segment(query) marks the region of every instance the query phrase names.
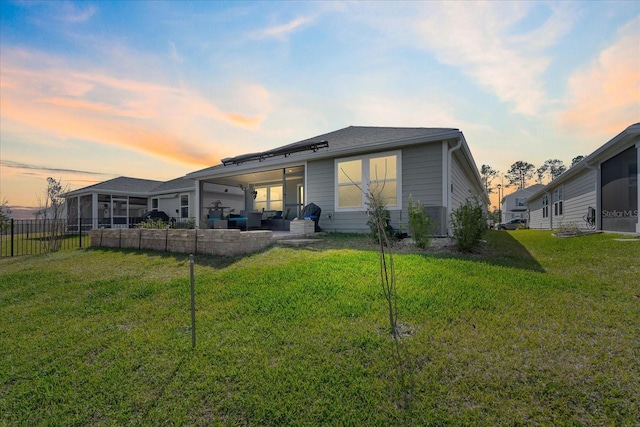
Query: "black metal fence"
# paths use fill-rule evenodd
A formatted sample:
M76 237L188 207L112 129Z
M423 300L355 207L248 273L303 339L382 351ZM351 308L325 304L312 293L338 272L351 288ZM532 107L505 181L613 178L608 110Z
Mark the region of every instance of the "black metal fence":
M78 224L70 228L67 220L17 220L11 219L0 222L0 257L5 257L38 254L78 248L88 246L90 242L86 232L78 232Z
M20 220L10 219L0 222L0 257L11 257L15 256L39 254L86 247L90 246L90 241L88 233L92 228L109 228L114 227L127 228L141 226L137 223L127 223L119 224L105 223L103 219L94 221L91 217L72 220L51 220L47 219L33 220ZM166 224L155 224L163 228L167 226L171 228L193 228L195 222L191 219L185 218L173 220ZM147 228L155 225L146 223Z

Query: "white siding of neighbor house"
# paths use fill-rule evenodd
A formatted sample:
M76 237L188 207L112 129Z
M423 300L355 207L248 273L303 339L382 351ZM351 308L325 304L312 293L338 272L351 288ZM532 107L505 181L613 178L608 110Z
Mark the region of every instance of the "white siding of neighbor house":
M531 199L527 200L527 205L529 209L529 220L528 224L529 228L536 229L550 229L551 225L549 217L543 219L542 208L542 196L535 199ZM551 214L552 206L550 203L549 211ZM549 201L552 195L549 195Z
M390 210L391 218L391 224L394 228L406 230L406 225L408 221L407 208L409 196L425 205L431 205L440 206L442 198L442 182L441 143L427 144L402 148L401 157L402 161L401 168L402 210ZM368 219L365 212L335 212L335 194L334 159L326 159L317 161L311 161L307 164L306 175L306 203L314 203L321 207L322 211L319 224L322 229L327 231L350 232L368 232L369 228L367 224Z
M527 201L530 216L529 227L536 229L557 229L564 226L569 227L575 226L579 229L587 228L583 217L587 214L587 210L589 206L596 208L597 198L596 188L597 176L597 170L585 170L563 183L563 215L553 216L553 193L557 186L550 186L548 189L549 205L549 217L542 219L542 195L536 198Z
M597 170L586 170L564 183L564 192L563 215L560 219L565 226L576 226L580 229L586 228L586 224L583 217L587 214L587 210L589 206L596 208L596 182ZM562 225L558 222L554 222L553 227L555 230Z

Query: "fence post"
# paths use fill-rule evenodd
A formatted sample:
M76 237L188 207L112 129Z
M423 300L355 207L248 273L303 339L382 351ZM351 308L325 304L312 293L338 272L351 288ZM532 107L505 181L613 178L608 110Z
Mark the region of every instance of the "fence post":
M11 257L15 256L14 255L14 220L12 217L10 225L11 229L10 235L11 237L11 241L10 245L11 249Z

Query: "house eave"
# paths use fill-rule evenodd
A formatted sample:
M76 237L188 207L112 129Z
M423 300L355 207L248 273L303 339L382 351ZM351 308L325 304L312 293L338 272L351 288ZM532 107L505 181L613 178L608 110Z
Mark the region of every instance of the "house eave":
M627 143L630 147L636 137L640 136L640 122L630 126L592 153L583 159L577 164L569 169L557 178L529 196L526 200L533 200L549 192L554 188L586 169L591 170L599 166L599 164L617 154L627 148Z
M206 180L234 175L272 170L278 168L283 168L303 164L309 161L321 160L331 158L347 157L351 155L379 151L386 149L393 149L412 145L436 142L459 137L463 134L458 130L447 130L443 132L427 136L424 135L415 137L384 141L351 147L339 148L336 149L331 147L331 139L328 140L328 147L319 150L315 152L301 153L287 157L269 158L258 163L233 165L224 166L220 164L209 169L193 172L186 175L184 178Z
M93 189L89 191L83 191L79 190L68 192L63 195L64 198L78 197L95 194L107 194L117 196L144 197L148 197L150 192L136 192L119 190L101 189Z

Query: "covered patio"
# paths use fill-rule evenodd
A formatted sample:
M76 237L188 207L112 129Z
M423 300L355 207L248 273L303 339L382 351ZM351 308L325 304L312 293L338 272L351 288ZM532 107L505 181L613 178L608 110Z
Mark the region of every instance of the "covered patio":
M245 173L229 174L229 170L226 166L220 175L196 180L196 211L199 215L199 228L238 228L246 230L255 230L260 229L278 231L289 231L290 221L299 216L304 206L304 193L305 171L304 165L298 165ZM241 201L232 206L220 200L207 200L204 189L210 184L225 187L225 191L242 192Z

